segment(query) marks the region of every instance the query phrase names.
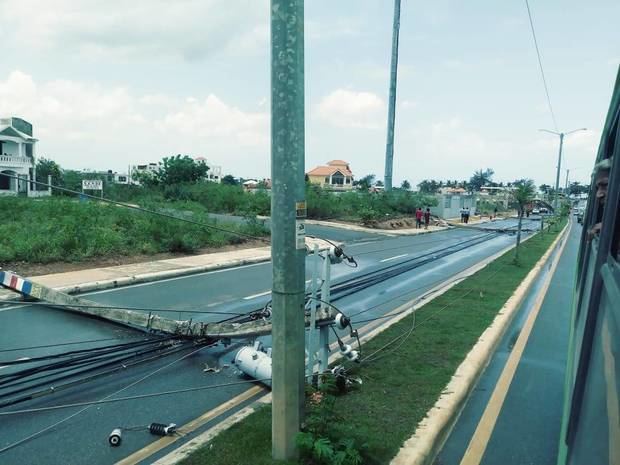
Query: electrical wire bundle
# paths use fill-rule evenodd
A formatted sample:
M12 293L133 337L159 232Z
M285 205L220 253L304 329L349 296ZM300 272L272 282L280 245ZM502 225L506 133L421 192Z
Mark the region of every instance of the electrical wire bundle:
M183 341L171 336L135 340L130 342L107 345L92 348L75 350L34 357L26 357L14 360L0 361L0 365L3 369L0 375L0 408L6 407L71 388L127 369L136 365L157 359L201 345L206 345L206 341Z

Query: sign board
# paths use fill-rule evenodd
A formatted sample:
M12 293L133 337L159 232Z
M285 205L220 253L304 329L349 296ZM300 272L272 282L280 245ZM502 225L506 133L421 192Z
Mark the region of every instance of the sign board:
M297 220L296 223L296 249L305 249L306 246L305 241L306 233L305 222L302 220Z
M82 180L82 189L85 190L103 190L103 181L101 180Z

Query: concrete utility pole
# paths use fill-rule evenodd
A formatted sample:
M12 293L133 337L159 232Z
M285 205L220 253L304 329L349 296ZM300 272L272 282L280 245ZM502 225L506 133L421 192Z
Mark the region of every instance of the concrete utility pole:
M400 10L401 0L394 0L394 7L393 31L392 44L391 67L389 94L389 101L388 120L385 164L384 187L385 191L390 191L392 188L393 158L394 146L395 109L396 101L397 74L398 62L399 28L400 30Z
M556 177L554 197L553 207L555 212L557 212L558 202L558 198L559 184L560 174L562 155L563 141L565 136L569 135L578 131L586 131L588 128L580 128L565 133L563 132L558 132L550 130L544 129L539 129L539 131L548 132L552 134L556 135L560 137L560 143L559 148L558 161L556 173Z
M271 252L273 271L272 302L272 455L275 460L286 460L296 457L295 437L299 430L303 413L304 393L304 368L305 329L304 320L305 250L305 228L304 219L306 215L304 171L305 142L304 127L304 0L271 0L271 160L272 182L271 215Z
M565 187L565 196L568 197L569 178L569 175L570 169L566 169Z

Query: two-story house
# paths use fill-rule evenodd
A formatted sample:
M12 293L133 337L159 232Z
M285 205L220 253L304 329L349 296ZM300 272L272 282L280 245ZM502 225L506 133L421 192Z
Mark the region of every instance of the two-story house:
M353 174L350 168L349 163L343 160L333 160L328 162L326 166L319 166L306 173L310 183L319 185L324 188L332 190L351 190L353 182Z
M37 139L33 137L33 129L30 123L20 118L12 117L1 117L0 122L0 195L23 195L31 197L49 195L48 191L37 190L32 182L36 176L35 147Z

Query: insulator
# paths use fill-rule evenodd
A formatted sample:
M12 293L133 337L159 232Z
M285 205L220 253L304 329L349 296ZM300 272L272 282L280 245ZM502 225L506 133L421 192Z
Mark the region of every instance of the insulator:
M350 319L343 314L342 313L338 313L335 318L335 321L336 325L339 329L343 329L347 328L350 324Z
M122 433L121 428L116 428L114 429L113 429L109 436L108 441L111 446L116 447L120 446L120 445L122 441Z
M172 423L168 424L152 423L149 426L149 433L160 436L166 436L172 434L176 431L176 424Z

